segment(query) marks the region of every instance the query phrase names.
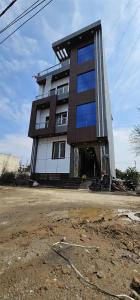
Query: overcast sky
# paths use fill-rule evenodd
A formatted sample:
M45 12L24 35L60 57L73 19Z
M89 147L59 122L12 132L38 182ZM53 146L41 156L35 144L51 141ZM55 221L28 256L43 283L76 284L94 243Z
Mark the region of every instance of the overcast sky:
M115 149L116 168L126 169L129 166L134 166L135 160L140 171L140 158L136 157L128 141L130 132L134 125L140 123L140 115L137 109L140 105L140 4L139 0L54 0L54 1L10 38L0 46L0 152L9 153L20 156L23 162L30 161L31 143L31 139L27 137L31 103L35 98L38 93L37 84L32 76L38 72L57 63L55 56L51 47L52 42L96 21L100 19L102 22L104 42L111 102L112 107ZM17 0L13 7L1 18L1 25L0 30L31 4L35 1ZM21 21L4 33L0 35L0 41L18 25L20 25ZM6 0L0 2L0 11L11 1Z

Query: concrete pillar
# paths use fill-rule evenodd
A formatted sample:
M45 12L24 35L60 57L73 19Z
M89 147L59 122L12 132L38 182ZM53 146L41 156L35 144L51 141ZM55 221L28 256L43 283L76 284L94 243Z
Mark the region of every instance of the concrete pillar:
M70 177L78 177L79 173L79 149L75 147L71 146L70 161Z
M34 137L32 147L31 162L31 176L34 172L35 173L36 160L37 154L38 140L39 139L35 138Z

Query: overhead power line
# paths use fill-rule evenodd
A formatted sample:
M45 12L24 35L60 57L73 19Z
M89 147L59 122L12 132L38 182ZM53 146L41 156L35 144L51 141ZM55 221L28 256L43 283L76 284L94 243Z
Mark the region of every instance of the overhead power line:
M35 16L47 6L53 1L55 0L51 0L49 1L35 13L29 18L25 21L12 32L5 38L1 41L0 42L0 46L2 44L10 37L16 32L24 25ZM42 1L44 2L45 0Z
M128 27L129 27L131 23L134 19L137 13L139 12L140 4L139 4L134 12L129 20L129 22L127 26L121 35L120 39L119 40L117 43L117 49L118 51L118 47L126 34L127 32L128 34Z
M42 0L38 5L37 3L41 0L38 0L36 1L26 9L12 21L6 26L1 30L0 29L0 33L2 33L12 26L21 19L33 10L43 3L45 0Z
M112 26L111 30L113 31L117 26L118 28L118 25L121 19L121 14L120 14L118 19L118 16ZM129 6L130 0L128 0L124 7L123 8L122 12Z
M126 27L120 36L120 38L118 42L117 41L117 46L114 51L114 52L113 51L109 58L109 60L111 60L114 54L115 51L116 52L117 51L119 46L124 38L126 34L127 32L128 34L128 26L129 28L131 24L134 19L134 18L138 12L140 7L140 4L139 4L129 20L129 21ZM129 2L128 0L127 7L129 3Z
M0 17L6 13L6 11L10 9L10 7L14 5L14 3L18 0L14 0L0 13Z
M137 43L140 38L140 32L136 39L132 45L132 47L131 47L129 52L122 66L122 68L119 74L118 73L118 78L119 78L115 86L115 90L116 89L120 80L120 78L122 75L124 71L126 65L133 52L133 50L134 50Z

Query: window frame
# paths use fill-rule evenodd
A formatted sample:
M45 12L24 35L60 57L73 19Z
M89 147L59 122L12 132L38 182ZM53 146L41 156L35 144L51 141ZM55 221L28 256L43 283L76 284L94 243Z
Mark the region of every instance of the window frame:
M61 95L69 92L69 83L67 83L57 86L57 95ZM67 86L68 87L66 92L65 93L64 88ZM59 90L61 90L61 88L63 92L59 94Z
M96 101L92 101L90 102L79 104L76 106L76 128L78 129L82 128L86 128L96 126ZM82 125L82 121L80 122L78 120L79 119L78 112L78 108L81 106L92 104L94 107L93 122L91 125L90 121L91 121L90 117L89 120L86 121L90 123L88 124L87 125L85 124L84 123L86 120L83 119L83 122L84 126ZM86 108L85 111L84 110L83 115L86 115L87 117ZM81 123L82 126L79 126L78 123L79 122L79 125ZM81 114L82 116L82 113Z
M84 92L89 91L87 90L95 89L96 87L96 74L95 69L90 69L92 70L89 70L85 72L77 74L77 83L76 88L77 86L77 92L78 94ZM80 76L87 74L91 74L92 71L93 73L93 79L92 77L93 81L92 86L88 87L85 89L81 89L80 86L82 86L82 83L79 82ZM90 78L88 80L86 79L87 82L90 82L91 81ZM86 84L85 85L86 87Z
M52 149L52 158L53 160L58 159L65 159L66 149L66 141L62 140L64 141L59 141L53 142ZM55 149L55 145L58 144L58 157L54 157ZM61 153L61 149L62 151L61 146L63 143L64 145L64 155L62 158Z
M88 62L95 59L95 46L94 42L87 44L77 49L77 63L78 65L82 64L86 62ZM90 59L86 59L80 62L80 58L81 60L80 55L80 50L88 48L88 47L92 45L93 47L93 55ZM85 56L86 58L86 54L82 54L82 58L83 57Z
M56 127L60 126L64 126L68 124L68 113L66 110L65 112L57 113L56 116ZM66 117L63 118L66 118L66 122L64 125L62 122L64 113L65 115L66 113ZM61 120L61 124L57 124L57 119L60 115Z

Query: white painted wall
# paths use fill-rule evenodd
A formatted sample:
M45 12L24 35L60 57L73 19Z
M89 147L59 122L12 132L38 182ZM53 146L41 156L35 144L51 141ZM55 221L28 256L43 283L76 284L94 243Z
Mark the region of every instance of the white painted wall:
M52 76L48 76L46 77L46 81L45 85L39 85L39 95L45 95L51 88L51 84Z
M66 141L67 143L67 137L66 135L64 136L55 137L49 138L40 138L39 140L37 154L36 164L36 168L35 172L38 173L69 173L70 171L70 146L66 143L65 155L65 159L52 159L52 156L53 142L60 141Z
M37 110L36 121L36 123L42 123L46 121L46 117L48 117L50 113L50 109L39 109L41 110Z
M68 104L64 104L62 105L58 105L56 108L56 113L68 112Z
M56 88L61 85L69 83L69 77L65 77L65 78L60 79L56 81L52 82L51 87L51 89Z
M46 82L45 86L43 85L39 85L39 95L47 94L50 90L51 89L56 88L61 85L69 83L69 77L66 77L53 82L51 82L52 77L51 76L47 76L46 78Z

